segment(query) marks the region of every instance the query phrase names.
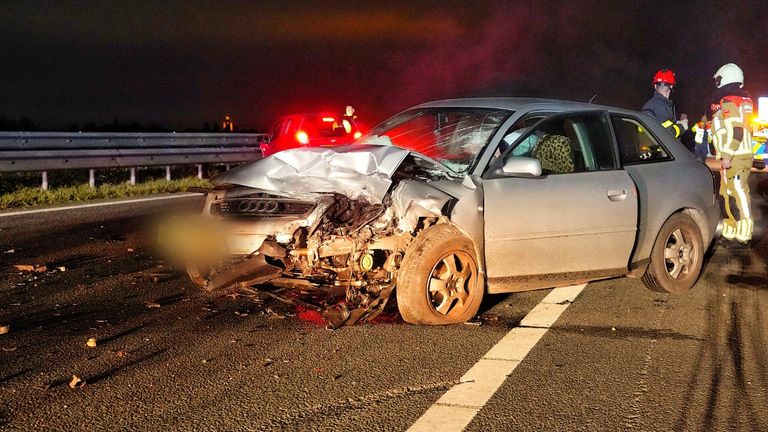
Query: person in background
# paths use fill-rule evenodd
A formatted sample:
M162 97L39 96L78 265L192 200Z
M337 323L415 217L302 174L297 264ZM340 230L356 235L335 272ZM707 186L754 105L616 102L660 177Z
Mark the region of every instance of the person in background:
M708 121L706 116L702 116L700 121L695 124L691 128L694 134L695 147L694 152L695 157L705 163L709 152L709 144L711 141L711 133L710 135L711 122Z
M676 83L675 75L673 71L667 69L663 69L656 72L653 78L654 94L643 106L641 111L654 117L676 138L680 138L683 132L688 129L688 122L686 114L682 114L679 121L676 120L675 108L673 102L669 97Z

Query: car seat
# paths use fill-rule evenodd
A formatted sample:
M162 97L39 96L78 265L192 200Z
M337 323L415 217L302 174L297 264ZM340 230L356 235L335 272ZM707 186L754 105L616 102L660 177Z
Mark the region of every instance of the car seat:
M532 156L540 161L543 172L548 173L565 173L574 172L575 166L573 158L573 151L571 145L571 141L567 136L552 134L546 134L539 142L533 151Z

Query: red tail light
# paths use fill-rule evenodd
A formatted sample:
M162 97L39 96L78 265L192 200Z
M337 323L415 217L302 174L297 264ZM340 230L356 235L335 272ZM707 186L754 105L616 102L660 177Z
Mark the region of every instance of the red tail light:
M309 142L309 138L307 133L303 131L298 131L296 134L296 138L299 143L303 145L307 145Z

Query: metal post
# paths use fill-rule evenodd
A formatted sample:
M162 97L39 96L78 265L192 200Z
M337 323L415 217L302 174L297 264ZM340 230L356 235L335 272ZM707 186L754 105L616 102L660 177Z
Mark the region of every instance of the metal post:
M44 190L48 190L48 175L47 171L42 171L42 180L41 189Z
M89 185L91 188L95 188L95 169L89 169Z
M198 179L203 179L203 169L202 164L197 164L198 173L197 174Z
M171 170L170 166L166 166L166 181L171 181Z
M135 167L131 167L130 170L130 185L135 185L136 183L136 169Z

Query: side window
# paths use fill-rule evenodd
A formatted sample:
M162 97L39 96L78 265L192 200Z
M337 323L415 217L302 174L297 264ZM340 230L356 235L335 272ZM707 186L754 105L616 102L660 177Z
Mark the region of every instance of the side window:
M530 157L539 160L544 174L552 174L571 173L615 169L615 161L612 140L605 115L599 114L587 114L585 115L562 116L543 122L534 129L527 131L523 138L517 140L513 148L504 157Z
M613 116L612 121L619 149L620 157L622 164L630 164L661 161L670 159L667 152L639 121L630 118Z

